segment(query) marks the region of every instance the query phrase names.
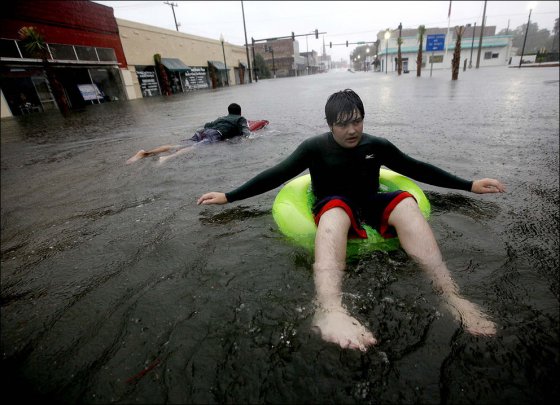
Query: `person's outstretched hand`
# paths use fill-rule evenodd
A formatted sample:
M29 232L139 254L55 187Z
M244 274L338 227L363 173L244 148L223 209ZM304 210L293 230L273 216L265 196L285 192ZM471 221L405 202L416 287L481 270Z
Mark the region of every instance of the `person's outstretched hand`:
M502 183L495 179L484 178L482 179L473 181L471 189L472 192L480 194L489 193L501 193L506 191L505 187Z
M210 192L204 194L198 199L197 203L198 205L221 204L225 204L228 202L225 193L217 192Z

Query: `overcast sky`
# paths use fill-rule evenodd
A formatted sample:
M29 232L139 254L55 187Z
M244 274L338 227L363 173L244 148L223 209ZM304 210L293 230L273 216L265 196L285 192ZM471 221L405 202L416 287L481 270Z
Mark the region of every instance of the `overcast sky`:
M427 27L443 27L471 24L481 25L484 6L484 1L254 1L243 1L248 43L253 39L289 36L292 31L297 35L311 33L317 28L321 34L318 40L313 36L297 38L301 52L314 50L322 54L324 38L327 53L335 60L347 59L350 53L357 45L329 47L329 42L342 45L346 42L375 42L377 33L388 28L396 29L400 22L404 28L416 28L423 23ZM174 8L162 1L94 1L113 8L115 17L168 29L175 30L174 9L180 32L219 40L221 34L225 41L237 45L245 45L245 39L241 1L170 1L166 2L178 5ZM508 27L513 29L527 22L532 5L531 22L538 23L539 28L552 30L555 19L559 17L559 1L487 1L486 14L486 26L497 26L497 32ZM450 22L448 16L450 2L451 6Z

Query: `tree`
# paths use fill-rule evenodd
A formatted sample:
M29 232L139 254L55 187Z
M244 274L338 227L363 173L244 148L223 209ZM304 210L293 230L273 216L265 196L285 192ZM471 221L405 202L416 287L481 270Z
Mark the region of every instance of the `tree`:
M54 70L49 61L49 53L46 41L41 33L34 27L22 27L18 32L22 45L29 54L39 59L41 59L46 80L46 83L49 90L53 95L60 111L65 115L69 112L70 106L62 85L58 79Z
M354 49L350 55L350 59L353 63L354 70L360 70L365 67L364 63L367 61L367 57L370 53L369 51L372 45L360 45Z
M524 54L536 54L541 48L552 49L554 40L554 35L552 35L548 29L539 29L537 22L531 22L527 33L527 37ZM527 26L527 24L522 24L509 33L511 35L513 35L512 46L517 48L517 56L521 55L524 40ZM509 34L507 30L503 29L497 35L502 35Z
M402 71L402 61L401 46L404 41L403 40L400 36L399 38L397 38L398 49L397 60L398 75L401 75Z
M419 44L417 60L417 77L421 77L422 58L422 54L424 37L426 30L425 25L420 25L418 28L418 38Z
M256 54L255 57L255 68L258 73L259 78L270 78L271 76L270 70L269 70L265 60L261 54Z
M559 36L559 18L555 19L555 22L552 33L553 37L552 40L552 44L550 48L552 52L554 52L558 53L560 48L559 43L560 45Z
M465 26L455 27L456 38L456 42L453 56L452 61L452 80L457 80L459 74L461 54L461 43L463 34L465 30Z

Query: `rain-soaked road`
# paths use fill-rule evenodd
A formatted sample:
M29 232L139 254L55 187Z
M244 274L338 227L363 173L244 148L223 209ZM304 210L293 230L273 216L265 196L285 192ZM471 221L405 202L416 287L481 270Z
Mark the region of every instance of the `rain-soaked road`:
M270 80L221 90L92 106L63 119L59 114L26 116L1 122L1 304L2 398L17 402L89 403L548 403L559 396L559 82L558 68L514 69L504 67L462 71L457 82L450 81L450 72L425 72L423 77L341 72L305 77ZM195 200L204 191L232 189L292 151L303 139L326 130L323 107L329 94L352 87L363 99L366 111L365 132L386 136L405 152L467 178L496 177L508 185L507 194L482 196L423 185L435 211L430 220L450 269L465 296L486 308L500 326L495 338L474 337L464 332L431 289L427 279L402 251L370 253L349 264L344 286L346 306L375 332L381 343L365 354L324 343L310 332L314 293L310 254L282 239L270 214L275 191L227 206L199 207ZM269 119L270 125L251 139L199 148L195 153L160 165L152 158L128 166L123 163L136 151L188 137L202 123L224 113L229 102L239 102L247 119Z

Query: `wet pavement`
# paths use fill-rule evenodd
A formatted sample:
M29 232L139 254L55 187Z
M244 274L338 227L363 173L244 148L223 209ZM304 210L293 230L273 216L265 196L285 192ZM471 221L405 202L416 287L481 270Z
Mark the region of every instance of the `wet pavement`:
M56 113L32 115L1 121L1 306L2 398L15 403L43 402L72 403L542 403L558 397L559 367L559 77L557 68L511 69L501 67L461 71L457 82L450 81L450 72L423 72L423 76L336 72L314 76L260 81L249 85L188 94L90 106L65 118ZM347 308L374 331L381 344L364 354L324 343L310 332L314 294L310 254L282 238L271 216L275 191L226 206L198 207L195 199L205 191L228 191L286 156L305 138L325 131L324 105L331 92L351 87L362 97L365 107L365 132L385 136L411 156L425 160L465 178L496 177L508 186L507 194L482 196L423 185L434 210L430 221L448 265L464 295L486 308L500 327L496 338L474 337L464 332L431 289L428 281L403 251L370 253L350 263L343 287ZM224 114L230 101L240 103L247 119L268 119L271 124L248 139L212 145L161 165L152 157L128 166L124 162L138 150L175 142L192 134L201 124Z

